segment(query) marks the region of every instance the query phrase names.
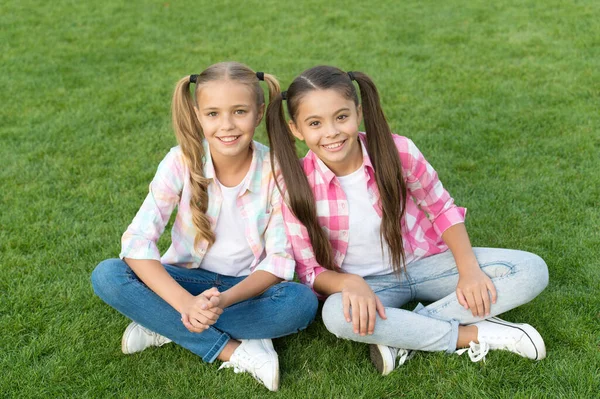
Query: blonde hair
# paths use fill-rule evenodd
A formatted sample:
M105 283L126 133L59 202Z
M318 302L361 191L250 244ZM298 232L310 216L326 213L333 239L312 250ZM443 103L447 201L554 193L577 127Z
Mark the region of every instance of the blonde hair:
M209 181L204 175L203 171L205 156L203 143L204 133L194 110L198 106L197 101L198 95L204 84L212 81L225 80L235 81L248 86L253 90L256 96L256 104L258 108L265 103L264 93L256 73L245 65L235 62L225 62L212 65L195 77L195 88L193 96L190 91L191 77L187 76L179 80L175 88L172 103L172 119L174 131L190 173L191 195L190 205L193 224L197 230L194 241L195 248L201 240L207 240L209 248L215 241L215 236L206 213L208 205L208 196L207 189ZM264 79L267 83L269 91L269 100L280 92L280 85L274 76L264 73Z

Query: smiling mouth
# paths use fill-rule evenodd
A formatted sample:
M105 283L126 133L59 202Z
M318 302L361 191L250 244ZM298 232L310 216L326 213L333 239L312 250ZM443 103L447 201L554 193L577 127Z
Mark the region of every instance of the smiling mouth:
M344 140L342 141L325 145L322 145L322 147L328 150L334 150L339 148L345 144L346 140Z
M230 143L236 141L240 136L225 136L223 137L217 137L221 142L226 143Z

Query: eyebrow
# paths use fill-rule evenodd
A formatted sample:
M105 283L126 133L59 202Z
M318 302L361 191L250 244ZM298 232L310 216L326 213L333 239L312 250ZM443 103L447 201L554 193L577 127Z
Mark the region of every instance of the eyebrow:
M233 105L232 108L250 108L251 106L247 104L235 104L237 105ZM207 108L203 108L203 111L215 110L219 110L219 108L217 107L205 107Z
M350 108L345 107L340 109L333 113L335 114L333 115L338 114L343 111L350 111ZM319 116L317 115L312 115L307 117L306 117L304 121L306 122L307 121L312 118L319 118Z

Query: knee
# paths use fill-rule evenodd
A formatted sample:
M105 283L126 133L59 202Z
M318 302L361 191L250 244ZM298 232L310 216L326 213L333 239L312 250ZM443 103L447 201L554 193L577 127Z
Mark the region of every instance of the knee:
M305 329L315 318L318 307L318 299L312 290L306 286L302 284L291 282L281 283L281 288L276 295L282 297L287 304L283 307L287 309L282 312L295 320L292 321L297 324L299 330ZM289 309L295 309L295 311L289 311Z
M327 330L338 337L344 336L348 324L344 317L343 310L342 293L337 293L328 297L324 303L322 310L322 316L323 322Z
M521 267L521 272L527 277L527 284L525 284L528 293L531 299L535 298L538 295L546 288L549 282L549 274L546 262L538 255L531 253L527 253L528 255L523 260Z
M120 259L107 259L98 264L91 274L91 282L95 293L106 302L109 298L113 298L118 294L118 290L120 277L123 277L128 267L125 262Z

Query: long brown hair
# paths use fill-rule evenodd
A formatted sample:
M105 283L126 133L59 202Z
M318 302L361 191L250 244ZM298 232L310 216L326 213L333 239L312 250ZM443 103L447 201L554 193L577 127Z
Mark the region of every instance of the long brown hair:
M380 233L389 246L393 270L398 274L405 266L405 256L402 239L401 220L405 212L406 186L402 173L401 162L387 122L381 106L377 89L370 77L361 72L347 73L337 68L329 66L317 66L304 72L293 81L286 93L287 109L293 122L297 116L298 109L305 94L311 91L333 89L347 99L352 100L358 107L359 98L352 80L356 81L360 90L364 122L367 138L367 150L375 171L375 176L381 199L382 213L382 220ZM286 185L289 203L293 213L307 229L317 262L324 267L335 270L331 245L325 232L318 223L314 196L297 156L294 138L285 118L282 94L277 94L270 103L267 112L267 129L272 155L278 158Z
M208 203L208 197L207 188L210 181L204 177L203 171L205 156L203 143L204 133L195 113L194 108L198 106L197 102L198 94L206 83L219 80L229 80L250 86L256 95L256 105L259 109L265 102L264 93L261 87L256 73L245 65L235 62L224 62L212 65L198 75L194 75L195 85L194 95L190 93L191 76L187 76L179 80L175 88L172 103L172 119L174 131L190 173L191 195L190 205L193 223L197 231L194 241L194 247L202 240L208 241L209 247L213 244L216 238L206 214ZM281 90L279 84L274 76L265 73L261 75L268 84L270 98Z

